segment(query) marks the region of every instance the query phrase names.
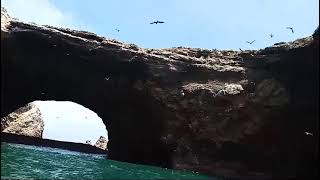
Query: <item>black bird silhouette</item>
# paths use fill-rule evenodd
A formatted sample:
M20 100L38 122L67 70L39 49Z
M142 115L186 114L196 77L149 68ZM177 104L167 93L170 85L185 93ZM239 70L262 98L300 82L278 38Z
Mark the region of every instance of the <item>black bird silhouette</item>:
M165 23L162 21L157 21L159 20L149 23L152 24Z
M293 27L286 27L286 28L291 30L293 34L294 32Z
M247 43L252 44L256 41L254 40L250 42L248 41L246 41Z
M118 32L121 30L118 29L114 29Z
M274 35L272 34L270 34L270 36L272 39Z
M242 52L244 51L240 48L238 49Z

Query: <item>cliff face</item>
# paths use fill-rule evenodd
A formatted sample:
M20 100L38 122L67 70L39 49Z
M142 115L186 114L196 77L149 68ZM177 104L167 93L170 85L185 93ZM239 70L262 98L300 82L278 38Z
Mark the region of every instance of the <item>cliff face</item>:
M95 144L95 146L101 149L106 150L107 149L107 145L108 141L105 137L102 136L101 135Z
M316 143L318 139L319 75L319 44L310 37L287 43L278 43L271 47L256 51L224 51L189 48L146 49L97 36L92 33L48 26L41 26L22 23L2 15L1 30L1 58L2 88L1 93L2 117L24 104L36 100L66 100L78 103L96 112L104 121L108 130L108 152L111 159L136 163L149 164L178 169L185 169L199 171L203 173L231 176L257 176L265 174L276 176L313 176L318 152ZM312 132L314 136L307 136L305 131Z
M42 138L42 136L44 128L44 122L41 116L40 110L32 103L30 103L23 107L22 107L11 113L7 116L3 118L1 118L1 132L10 133L20 135L36 137Z

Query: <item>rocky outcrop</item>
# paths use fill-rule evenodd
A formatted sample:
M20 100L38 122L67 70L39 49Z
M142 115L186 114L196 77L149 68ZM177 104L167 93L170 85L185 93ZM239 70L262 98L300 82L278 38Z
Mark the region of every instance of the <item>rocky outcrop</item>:
M319 82L319 46L312 36L285 43L278 43L273 46L255 51L242 51L208 50L193 48L146 49L97 36L91 33L47 26L31 25L9 18L1 28L1 58L2 88L1 93L2 117L26 103L36 100L66 100L78 103L94 111L103 119L108 131L108 152L111 159L136 163L156 165L171 168L192 170L210 174L219 174L225 176L257 176L270 175L274 177L299 177L316 176L318 160ZM312 132L315 136L305 136L305 131Z
M11 113L7 116L3 118L1 118L1 132L10 133L14 134L21 135L36 137L42 138L42 136L44 128L44 122L41 116L40 110L32 103L30 103L23 107L22 107Z
M48 139L44 139L33 137L8 133L3 132L1 135L1 142L14 143L19 144L23 144L36 146L47 147L64 149L72 151L88 153L93 154L107 155L107 151L101 149L91 145L80 143L68 142L53 140Z
M101 149L106 150L107 150L107 145L108 141L104 136L100 136L96 143L95 142L95 146Z

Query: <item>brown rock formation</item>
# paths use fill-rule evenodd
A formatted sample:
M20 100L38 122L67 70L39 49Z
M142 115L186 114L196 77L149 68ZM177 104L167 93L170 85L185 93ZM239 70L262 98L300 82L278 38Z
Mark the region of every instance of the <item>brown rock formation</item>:
M107 146L108 140L104 137L102 136L101 135L95 144L95 146L101 149L106 150L107 150Z
M43 131L44 127L44 123L39 109L32 103L30 103L23 107L22 107L11 113L7 116L3 118L1 118L1 132L11 133L13 134L29 136L42 138Z
M2 75L1 112L2 117L24 104L36 100L67 100L81 104L94 111L103 119L109 133L108 152L111 159L136 163L150 164L172 168L193 170L211 174L219 174L227 176L258 176L267 174L276 177L300 177L315 176L318 153L316 142L318 141L319 101L319 45L309 37L286 43L278 43L271 47L256 51L224 51L189 48L145 49L101 37L91 33L47 26L30 25L7 18L1 26L1 71ZM313 132L314 136L305 136L305 131Z

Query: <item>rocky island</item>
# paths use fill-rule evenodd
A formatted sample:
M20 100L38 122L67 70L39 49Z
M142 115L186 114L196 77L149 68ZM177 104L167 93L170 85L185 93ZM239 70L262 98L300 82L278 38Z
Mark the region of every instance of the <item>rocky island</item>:
M24 23L12 18L2 8L1 15L1 71L2 75L1 106L1 117L5 117L16 109L35 100L69 100L85 106L94 111L103 119L109 133L108 152L111 159L128 162L153 165L170 168L191 170L211 175L219 175L227 177L313 177L318 175L319 107L319 46L318 39L311 36L289 42L279 43L260 50L249 50L241 51L189 48L183 47L159 49L147 49L98 36L93 33L49 26ZM304 132L311 132L314 136L309 136Z
M108 141L104 136L100 136L98 140L97 141L94 146L95 146L101 149L106 150L107 150L107 145Z
M28 104L22 107L11 113L7 116L3 118L1 118L1 132L9 133L34 137L42 138L42 136L44 128L44 122L41 116L40 110L36 107L36 105L32 103L28 103Z

